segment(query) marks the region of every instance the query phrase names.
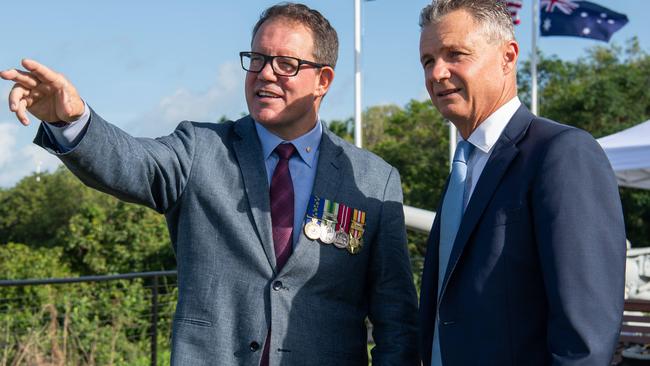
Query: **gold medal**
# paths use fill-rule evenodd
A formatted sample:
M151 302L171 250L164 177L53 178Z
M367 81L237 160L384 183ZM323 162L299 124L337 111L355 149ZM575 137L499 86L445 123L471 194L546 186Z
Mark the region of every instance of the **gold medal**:
M349 244L346 248L350 254L358 254L360 251L362 246L360 241L354 237L350 236L350 240Z
M365 212L357 209L354 209L352 220L350 227L349 237L349 241L348 245L346 249L352 254L358 254L363 246L362 239L364 231L365 223Z

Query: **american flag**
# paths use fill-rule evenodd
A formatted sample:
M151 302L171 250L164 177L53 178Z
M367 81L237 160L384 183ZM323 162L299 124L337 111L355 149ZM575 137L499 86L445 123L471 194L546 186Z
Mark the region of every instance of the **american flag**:
M510 0L508 1L504 0L500 0L505 3L512 17L513 22L515 25L519 25L521 21L520 21L518 13L519 11L522 7L523 0Z

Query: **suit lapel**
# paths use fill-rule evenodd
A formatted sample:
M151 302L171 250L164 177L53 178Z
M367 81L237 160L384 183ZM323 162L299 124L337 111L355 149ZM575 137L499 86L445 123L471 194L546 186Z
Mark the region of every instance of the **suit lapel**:
M270 213L270 208L269 185L264 162L262 149L255 128L253 120L248 116L237 121L234 128L236 133L240 136L239 140L235 139L233 143L233 149L238 160L243 179L246 192L257 233L262 245L267 258L272 268L275 269L276 265L272 234L272 225Z
M474 229L478 223L485 209L507 169L520 150L516 145L524 135L534 117L523 104L513 116L499 138L474 190L462 219L449 260L442 287L443 295L450 277Z
M341 180L341 155L343 150L332 137L332 133L323 126L323 133L319 148L319 155L316 174L314 181L314 186L311 193L319 197L337 201L337 194ZM314 256L318 256L320 252L320 246L313 246L310 240L301 233L295 251L289 258L282 270L282 272L288 271L298 263L304 259L306 255Z
M324 128L320 146L320 154L314 183L313 194L336 201L336 194L341 181L341 164L340 159L343 149L332 139L331 132Z

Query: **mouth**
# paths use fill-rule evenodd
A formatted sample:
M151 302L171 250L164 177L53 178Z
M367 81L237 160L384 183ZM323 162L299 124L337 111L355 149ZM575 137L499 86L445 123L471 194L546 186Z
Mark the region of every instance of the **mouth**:
M441 91L437 92L436 95L438 97L445 97L459 92L462 90L459 88L456 88L452 89L448 89Z
M269 98L270 99L278 99L282 97L278 94L269 90L266 90L262 89L257 91L256 91L255 95L259 98L265 99Z

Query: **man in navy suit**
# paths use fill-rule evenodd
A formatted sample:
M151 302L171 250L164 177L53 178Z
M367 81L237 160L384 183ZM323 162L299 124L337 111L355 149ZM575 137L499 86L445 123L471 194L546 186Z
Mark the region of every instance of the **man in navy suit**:
M517 99L516 64L519 52L510 16L503 4L492 0L435 0L421 12L420 54L428 91L435 107L458 128L460 141L450 177L431 232L422 280L420 307L421 334L420 345L424 365L608 365L615 347L622 318L624 286L625 236L621 205L613 172L604 153L592 137L586 132L535 116Z

